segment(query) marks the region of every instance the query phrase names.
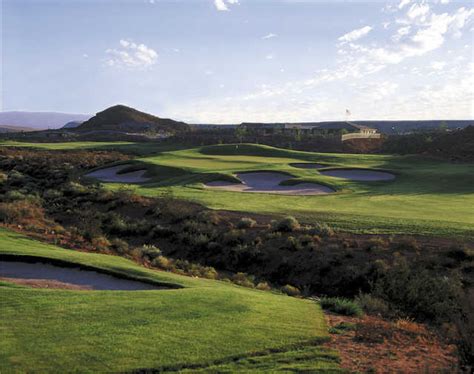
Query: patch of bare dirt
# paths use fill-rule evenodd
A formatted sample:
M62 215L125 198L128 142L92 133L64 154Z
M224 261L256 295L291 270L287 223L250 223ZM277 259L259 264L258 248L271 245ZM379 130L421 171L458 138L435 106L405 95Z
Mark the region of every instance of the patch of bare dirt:
M324 345L338 351L341 359L341 366L353 372L388 373L451 373L458 372L459 362L455 346L444 342L435 334L427 329L424 325L406 320L400 320L393 322L370 316L358 318L326 314L326 319L329 327L334 327L342 323L355 324L354 330L345 330L338 334L331 334L331 340Z

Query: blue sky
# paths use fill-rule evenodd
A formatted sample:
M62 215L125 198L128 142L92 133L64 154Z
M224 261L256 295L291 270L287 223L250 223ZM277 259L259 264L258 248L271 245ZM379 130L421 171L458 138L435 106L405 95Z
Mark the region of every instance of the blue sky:
M474 119L474 6L468 1L443 0L429 1L400 0L396 1L230 0L3 0L2 55L2 85L1 110L57 111L76 113L94 113L117 103L126 104L157 115L198 123L232 123L244 121L311 121L344 119L346 108L350 109L353 119Z

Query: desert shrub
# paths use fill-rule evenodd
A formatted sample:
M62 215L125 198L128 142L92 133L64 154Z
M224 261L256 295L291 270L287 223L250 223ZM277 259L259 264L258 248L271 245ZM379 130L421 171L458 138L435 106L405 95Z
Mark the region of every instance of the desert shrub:
M258 289L264 291L270 291L271 289L271 287L268 282L260 282L256 285L256 289Z
M193 234L189 235L188 240L188 242L192 247L197 248L201 248L207 245L209 241L209 237L206 235L201 233L199 234Z
M211 224L213 225L217 225L220 223L221 219L219 213L215 211L209 210L205 210L198 213L197 217L200 222Z
M287 284L281 288L281 291L289 296L294 296L292 297L300 296L301 294L300 290L298 288L288 284Z
M153 245L143 245L141 248L141 257L149 261L153 261L157 257L161 256L161 250Z
M400 258L394 265L387 270L379 274L374 283L372 289L372 295L382 299L391 305L391 309L396 310L402 316L409 316L422 320L427 320L435 322L442 322L447 321L458 312L458 302L462 287L459 278L455 273L449 276L434 274L423 268L411 267L405 259Z
M113 238L115 239L110 240L111 246L117 253L122 254L126 254L129 250L129 246L127 242L123 240L117 238Z
M318 223L314 224L310 231L312 232L310 233L317 235L321 237L332 237L335 233L333 229L328 225L325 223Z
M387 249L388 244L387 243L384 239L379 237L374 237L376 238L371 238L367 243L366 250L371 251L375 251L380 250Z
M200 223L196 221L191 219L187 219L182 223L182 227L183 231L190 232L199 232L200 230Z
M300 227L300 225L296 218L292 217L293 216L289 216L275 223L275 230L283 232L290 232L298 230Z
M223 244L231 246L234 246L243 242L244 238L243 239L244 234L242 231L233 229L224 233L222 240Z
M63 188L64 193L71 196L78 195L82 195L87 194L87 187L79 183L75 182L68 182Z
M231 279L233 283L237 284L244 287L253 288L254 286L254 277L247 274L245 273L239 272L235 274L234 274Z
M174 233L172 229L161 225L157 225L151 230L151 234L153 237L160 238L167 238L173 235Z
M104 236L97 236L91 240L92 245L97 249L95 250L102 251L107 250L111 245L110 241Z
M292 236L288 236L286 239L285 248L286 248L291 251L296 251L301 250L303 249L303 245L301 243L299 239Z
M8 173L8 179L10 184L15 185L21 184L24 183L27 178L24 174L16 170L13 170Z
M237 228L241 229L245 229L255 227L256 223L256 221L251 218L247 217L243 217L238 221L237 226Z
M5 200L8 201L24 200L26 197L23 193L18 190L10 190L5 193Z
M47 189L43 194L43 198L48 199L54 199L62 197L62 192L58 190L54 189Z
M173 268L173 261L164 256L161 255L153 259L152 264L152 266L160 268L165 270L169 270Z
M363 314L362 308L354 301L345 298L335 297L322 297L320 300L321 307L324 309L338 314L350 316L362 316Z
M8 175L2 172L0 172L0 184L5 183L8 179Z
M19 200L14 202L6 203L0 203L0 220L1 222L17 224L22 224L34 222L38 223L44 221L44 213L43 208L36 203L25 200Z
M379 298L373 296L369 294L361 294L355 298L356 304L359 304L366 313L370 315L389 316L390 309L388 303L383 300Z

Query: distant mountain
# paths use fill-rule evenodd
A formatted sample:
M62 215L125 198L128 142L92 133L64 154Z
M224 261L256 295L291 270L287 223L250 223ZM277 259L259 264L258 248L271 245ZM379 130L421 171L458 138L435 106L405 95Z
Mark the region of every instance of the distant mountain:
M39 130L34 128L28 127L18 126L0 125L0 133L7 133L26 132L37 131Z
M65 124L65 125L60 128L62 129L69 129L76 128L81 125L84 121L71 121Z
M66 123L72 121L85 121L91 117L91 115L48 112L36 112L14 111L9 111L7 112L0 112L0 126L6 125L11 126L19 126L30 127L38 130L41 129L54 129L62 127Z
M187 131L191 128L186 123L158 117L137 110L123 105L116 105L96 114L96 115L76 128L77 131L104 131L134 133L167 133L172 134Z

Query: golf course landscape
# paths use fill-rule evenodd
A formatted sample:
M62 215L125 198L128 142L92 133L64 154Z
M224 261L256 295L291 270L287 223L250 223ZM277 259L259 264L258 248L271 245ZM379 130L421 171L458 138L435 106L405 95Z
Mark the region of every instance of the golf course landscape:
M391 155L336 154L303 152L252 144L218 145L198 148L173 150L168 147L157 147L147 143L108 142L48 143L23 143L5 142L1 145L17 145L59 150L76 149L114 149L130 151L142 155L128 163L130 167L122 169L118 175L139 170L144 170L142 183L108 183L110 189L126 188L145 196L158 196L167 194L201 203L213 209L220 209L278 215L291 215L306 221L323 221L339 229L362 233L424 234L425 235L474 237L474 215L471 208L474 204L474 165L467 163L454 164L448 161L415 155L403 156ZM282 184L295 185L302 183L312 183L332 189L335 193L319 194L312 196L292 196L268 193L243 193L211 188L205 184L214 181L239 183L236 173L261 171L284 173L289 176ZM325 171L348 168L376 170L390 173L395 179L376 181L354 180L323 175ZM322 168L302 168L298 163L319 163Z
M1 340L0 372L119 372L143 369L167 370L190 369L194 372L201 370L282 370L304 370L306 366L326 372L338 372L337 354L319 345L328 338L326 325L319 305L313 301L298 299L279 294L245 288L214 280L198 279L149 270L119 257L71 251L35 241L18 234L0 229L0 253L4 259L8 257L20 262L24 256L32 256L39 262L60 261L147 281L179 285L179 289L140 291L80 291L23 287L4 281L0 282L2 317L0 322Z

